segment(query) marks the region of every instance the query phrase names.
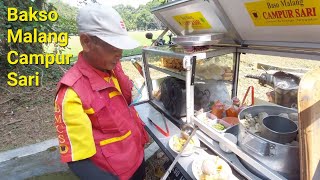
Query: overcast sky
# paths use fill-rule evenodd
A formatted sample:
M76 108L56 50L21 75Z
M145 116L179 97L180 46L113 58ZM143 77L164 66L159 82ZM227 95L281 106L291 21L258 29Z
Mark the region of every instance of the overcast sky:
M148 2L152 0L96 0L100 3L108 4L112 6L119 5L119 4L130 5L136 8L140 5L142 4L146 4ZM78 4L77 0L61 0L64 2L69 4L73 6L77 6Z

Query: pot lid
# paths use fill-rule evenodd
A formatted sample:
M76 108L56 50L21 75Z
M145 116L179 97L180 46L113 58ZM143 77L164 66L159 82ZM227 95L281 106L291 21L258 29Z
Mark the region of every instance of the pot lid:
M192 35L181 36L173 37L173 42L179 45L184 46L198 46L211 45L218 44L225 36L225 34L223 33L213 33L211 34Z

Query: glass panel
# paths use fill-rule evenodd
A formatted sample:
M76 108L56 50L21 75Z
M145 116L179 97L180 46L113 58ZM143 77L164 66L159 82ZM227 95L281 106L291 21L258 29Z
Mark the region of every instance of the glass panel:
M217 57L204 59L196 61L196 81L202 82L205 80L222 80L231 82L233 79L233 54L228 54L230 55L225 55ZM183 67L183 59L179 58L154 54L151 52L147 52L146 56L148 63L153 67L165 73L169 73L174 76L179 76L176 78L185 79L186 71Z
M148 99L147 88L146 90L145 80L141 74L140 71L142 72L142 67L143 65L142 58L136 58L132 60L134 61L128 59L124 60L121 61L122 68L125 73L132 81L134 86L132 90L133 102L134 103L136 103L147 100Z
M197 60L196 71L196 77L197 79L195 89L195 108L200 106L206 111L210 110L213 103L219 100L221 102L225 104L231 104L231 97L233 74L233 69L234 63L233 58L233 54L227 54L229 55L218 56L220 57L209 58L202 60ZM204 82L206 83L199 83Z
M232 54L230 55L225 55L217 57L209 58L202 60L198 60L196 66L196 77L202 80L219 80L232 81L233 79L233 64L234 64L233 60L233 56Z
M311 70L316 68L320 68L320 61L315 61L303 59L280 57L274 56L258 55L250 54L241 55L240 72L238 94L241 101L249 86L253 86L255 89L254 96L255 100L255 104L266 104L273 103L281 105L288 107L296 107L297 99L297 90L298 86L293 84L299 82L299 78L303 76L303 74ZM251 104L250 92L246 100L247 104ZM291 90L286 90L286 85ZM279 73L279 71L283 71L286 73Z
M231 94L233 75L233 54L201 60L197 60L195 86L195 109L198 110L202 108L206 111L209 111L212 103L218 100L224 103L230 104L231 100ZM158 55L151 52L145 54L150 67L150 75L152 82L152 98L159 101L167 101L159 98L164 94L160 91L162 82L166 79L165 86L162 90L166 89L165 96L168 96L167 92L175 95L170 94L167 100L171 99L171 101L177 103L174 99L178 98L180 105L185 107L185 76L186 72L182 65L183 60L178 58ZM176 93L179 93L179 97L176 97ZM170 79L167 77L175 77ZM177 88L181 88L178 92ZM180 97L182 93L183 98Z

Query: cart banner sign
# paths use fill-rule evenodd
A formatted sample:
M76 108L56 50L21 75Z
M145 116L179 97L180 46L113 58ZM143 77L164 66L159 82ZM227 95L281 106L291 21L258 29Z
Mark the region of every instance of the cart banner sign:
M208 21L206 19L201 12L193 12L195 13L191 13L179 15L173 17L177 23L185 29L185 30L190 29L201 30L208 29L212 28Z
M244 4L255 26L284 26L307 25L320 25L320 0L262 0L254 2L248 2Z

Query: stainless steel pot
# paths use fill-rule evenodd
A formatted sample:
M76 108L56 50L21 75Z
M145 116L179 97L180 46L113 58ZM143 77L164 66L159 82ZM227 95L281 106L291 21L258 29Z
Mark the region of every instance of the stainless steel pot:
M188 35L173 37L173 42L179 45L184 46L201 46L218 44L221 40L222 41L225 36L225 34L221 33L212 33L214 34L210 34L192 35Z
M238 144L241 149L271 169L276 171L285 177L289 179L299 179L300 170L299 163L299 147L296 145L286 145L275 142L268 140L250 132L240 123L239 125ZM265 112L269 115L278 115L281 113L296 113L296 110L279 106L268 106L265 105L261 106L255 106L249 107L241 111L238 116L239 119L244 119L244 114L249 113L253 117L257 116L261 112ZM254 173L262 178L266 178L253 167L243 161L243 164Z
M262 120L261 137L262 137L271 141L279 143L284 144L290 143L296 139L298 131L298 127L296 123L291 120L290 119L279 116L267 116Z

